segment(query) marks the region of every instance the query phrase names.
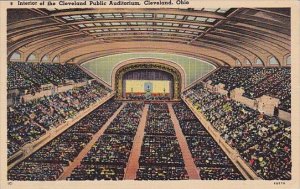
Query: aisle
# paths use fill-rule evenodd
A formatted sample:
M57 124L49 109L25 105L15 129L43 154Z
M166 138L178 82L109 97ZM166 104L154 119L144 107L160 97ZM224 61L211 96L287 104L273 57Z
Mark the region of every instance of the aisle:
M70 176L72 172L76 167L80 165L80 163L82 160L87 154L100 137L102 136L104 132L111 123L116 117L126 104L127 103L123 103L118 109L108 120L101 128L98 132L94 134L91 140L84 148L74 160L75 161L71 162L69 166L65 168L63 173L60 176L58 180L66 180L66 178Z
M124 177L124 180L134 180L136 177L136 173L139 167L139 158L141 153L141 149L143 141L145 126L146 128L147 115L149 107L149 104L146 104L143 109L142 115L136 134L134 138L133 145L131 151L130 157L129 158L128 163Z
M183 158L185 164L185 168L188 174L190 180L191 179L201 179L197 168L193 160L192 155L188 147L187 141L186 140L183 134L178 120L173 109L172 104L173 103L167 103L172 122L173 122L176 135L177 139L179 143Z

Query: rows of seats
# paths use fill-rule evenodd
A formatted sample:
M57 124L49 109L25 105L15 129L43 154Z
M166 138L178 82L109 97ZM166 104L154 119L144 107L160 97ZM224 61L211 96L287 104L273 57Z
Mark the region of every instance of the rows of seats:
M35 88L36 87L46 84L49 84L50 82L40 73L32 69L31 65L33 64L31 63L8 63L8 69L12 69L17 72L15 73L18 75L20 75L34 84ZM13 88L8 88L11 89L22 89L22 87L20 86L13 86ZM7 80L14 80L14 78L12 78L8 77ZM8 71L9 73L9 70Z
M190 152L191 151L195 165L198 167L200 173L200 178L204 180L226 180L224 179L233 180L239 180L244 179L240 172L236 168L231 161L222 150L214 140L208 133L201 123L197 119L188 107L182 102L173 104L173 106L176 116L179 120L180 126L187 141Z
M29 117L25 116L25 115L15 111L8 108L7 115L7 126L8 124L7 131L8 135L7 144L7 148L8 157L12 156L15 153L20 150L21 147L27 143L31 142L38 139L39 138L46 133L46 130L41 127L34 122L30 121Z
M136 180L181 180L188 179L187 171L185 170L184 163L181 150L178 141L176 137L174 128L168 108L167 104L163 103L159 104L153 104L155 103L149 105L147 120L143 142L141 150L141 154L139 160L139 168L136 175Z
M77 115L80 111L85 109L108 94L109 91L102 85L94 81L92 83L81 87L68 90L68 91L55 94L37 99L24 103L13 106L8 108L8 156L10 156L20 149L23 146L28 143L35 141L48 131L56 127Z
M128 103L121 111L118 115L113 121L110 125L105 131L105 134L109 134L130 135L134 136L137 130L137 128L139 124L143 106L144 106L143 103ZM129 123L128 118L130 118L130 122Z
M204 80L207 82L208 81L212 81L211 85L217 85L220 83L225 84L225 90L229 91L235 88L239 87L246 88L250 86L254 85L261 81L260 79L264 77L263 76L257 77L257 75L261 74L260 72L260 68L230 68L224 67L219 69Z
M39 150L32 155L27 159L28 162L45 163L62 164L60 165L68 166L70 162L71 161L72 161L89 141L91 138L91 134L89 133L77 133L67 131L67 132L63 133L60 137L56 138Z
M173 167L167 166L154 166L151 165L147 166L141 166L140 165L139 170L137 173L137 180L175 180L179 179L184 180L188 179L188 177L186 171L184 167L177 167L171 166Z
M53 77L57 76L65 81L70 80L77 82L83 81L84 80L88 80L92 78L89 76L84 72L76 65L72 64L48 64L44 63L46 64L39 64L36 66L42 67L45 69L49 70L53 73L55 73L51 75L56 75Z
M8 64L7 69L7 87L8 89L25 88L29 88L33 86L35 84L32 81L27 79L14 69L13 68L12 64Z
M68 179L71 180L118 180L122 180L124 175L124 171L125 167L122 165L104 165L106 164L101 165L95 164L96 165L90 164L92 165L86 164L81 164L73 171L71 177Z
M141 165L151 165L156 164L166 166L184 166L184 161L183 163L182 154L179 145L178 141L174 137L160 136L147 136L147 134L144 138L141 153L140 160L139 160Z
M93 79L80 69L77 65L69 64L65 64L33 63L28 63L14 62L12 63L8 63L8 67L7 72L8 74L7 78L8 82L8 89L30 89L31 87L40 88L41 85L47 84L62 85L69 81L79 82L81 81Z
M193 137L187 137L187 141L191 149L192 154L195 156L195 162L196 166L200 167L223 167L232 166L231 162L221 149L219 148L217 144L210 136L200 135L201 136Z
M77 65L71 64L60 64L59 67L64 73L65 74L65 78L71 80L76 81L74 82L79 82L79 81L92 79L92 78L80 69Z
M179 144L176 137L170 136L149 136L145 135L143 141L141 152L141 155L139 159L139 168L137 172L136 179L139 180L181 180L188 179L187 171L185 170L182 155ZM175 171L168 171L170 170L177 170ZM161 174L162 171L165 174Z
M55 74L51 69L49 69L45 66L44 65L46 64L29 64L29 65L31 69L36 71L46 78L47 78L47 80L51 83L55 85L60 85L64 83L65 82L64 77L60 77Z
M290 147L291 143L289 133L287 137L287 132L280 132L273 135L263 139L256 145L249 148L242 153L242 156L249 162L250 166L257 170L258 174L263 176L262 177L270 180L272 179L287 180L291 180L291 149Z
M71 132L82 133L90 133L94 134L98 132L99 130L115 112L121 105L122 103L113 100L109 100L109 101L102 105L91 113L82 119L78 123L74 124L74 126L69 129Z
M245 96L252 98L256 98L261 96L265 94L268 95L279 98L287 96L290 92L290 88L291 88L290 84L291 80L290 79L291 77L289 68L272 68L276 70L273 74L266 78L256 85L252 86L253 87L246 88L246 92Z
M145 132L146 135L168 135L175 136L175 132L172 121L170 117L170 116L167 104L163 103L164 104L151 104L150 103L148 112L146 125Z
M48 143L40 149L31 155L26 159L22 162L18 164L8 171L8 180L54 180L58 179L64 168L70 164L91 139L94 133L98 131L102 126L112 115L121 105L121 103L111 100L102 105L68 129L63 133ZM85 125L88 121L91 125Z
M82 161L81 163L84 164L109 165L126 165L131 150L133 138L135 137L128 135L108 135L104 134L106 135L101 136L87 155Z
M73 118L77 113L78 112L86 108L90 105L94 103L103 97L108 94L109 90L105 89L103 85L100 84L95 81L93 81L90 85L86 85L82 87L72 89L62 93L58 93L50 96L45 97L40 99L42 104L47 107L53 108L52 109L52 110L60 115L64 120ZM49 123L51 124L47 124L47 127L54 126L57 124ZM41 119L43 117L39 116L38 115L37 119ZM40 124L45 123L45 121L40 121Z
M252 99L260 97L263 95L267 95L276 98L280 99L280 103L279 108L290 112L291 104L290 100L291 96L291 71L289 67L281 68L276 67L272 68L221 68L209 76L205 81L212 81L211 85L216 85L220 83L225 84L225 90L229 91L236 88L243 88L245 91L244 96Z
M72 173L69 179L72 180L122 180L124 176L124 172L127 164L133 143L134 137L136 133L137 128L139 124L144 104L142 103L127 103L117 116L105 131L103 135L101 136L81 162L81 165L75 168Z
M238 150L238 151L249 165L261 177L268 180L277 179L290 179L291 165L291 145L290 132L291 126L289 122L282 121L276 117L272 117L262 114L228 98L227 96L212 93L206 89L200 84L199 84L194 87L185 93L186 97L192 102L193 106L204 114L206 118L221 135L226 141L230 145Z
M9 170L8 176L8 180L30 181L52 181L56 180L63 171L63 167L61 164L45 163L25 162L21 162L23 163L18 164L17 168L12 168L14 169Z

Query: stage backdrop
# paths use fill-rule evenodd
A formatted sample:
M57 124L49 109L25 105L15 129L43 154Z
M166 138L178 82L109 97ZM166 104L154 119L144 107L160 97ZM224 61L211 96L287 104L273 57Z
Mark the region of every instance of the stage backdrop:
M144 92L148 90L152 93L157 94L166 94L170 93L170 81L166 80L162 81L158 80L126 80L126 93L146 93Z
M173 95L173 86L174 88L173 80L173 76L169 73L164 71L151 69L141 69L137 70L133 70L128 72L124 74L123 79L123 97L124 97L132 93L136 95L138 95L145 94L150 92L151 94L155 96L160 95L166 95L171 97L172 99Z

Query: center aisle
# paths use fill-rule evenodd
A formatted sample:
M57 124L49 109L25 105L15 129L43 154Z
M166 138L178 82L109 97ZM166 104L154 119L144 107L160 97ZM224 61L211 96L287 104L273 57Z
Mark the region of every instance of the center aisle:
M146 125L148 109L149 109L149 105L147 103L144 107L142 114L142 116L138 127L137 132L134 139L133 145L126 170L124 177L124 180L134 180L136 177L136 173L139 167L139 158L141 153L141 149L143 141L144 136L144 132Z
M183 158L185 164L185 168L187 171L190 180L191 179L197 179L199 180L200 178L197 167L196 166L193 160L192 155L190 151L186 140L179 125L180 125L178 120L176 116L171 103L167 103L172 122L173 122L176 135L178 141L180 146Z
M72 172L76 167L80 165L80 163L82 160L87 154L91 149L93 146L101 136L107 128L120 112L124 107L126 104L127 103L123 103L118 109L108 120L101 128L92 138L92 139L85 147L68 167L64 169L64 171L61 175L58 180L66 180L66 178L70 177L70 176Z

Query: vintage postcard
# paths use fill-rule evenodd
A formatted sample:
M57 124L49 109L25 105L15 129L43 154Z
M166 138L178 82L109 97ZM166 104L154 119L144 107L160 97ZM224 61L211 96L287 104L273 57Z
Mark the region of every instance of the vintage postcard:
M166 0L35 1L0 1L1 73L1 88L0 169L1 189L70 188L157 188L280 188L295 189L300 188L300 148L300 119L298 115L300 111L300 57L299 49L300 41L300 4L296 1L222 1Z

